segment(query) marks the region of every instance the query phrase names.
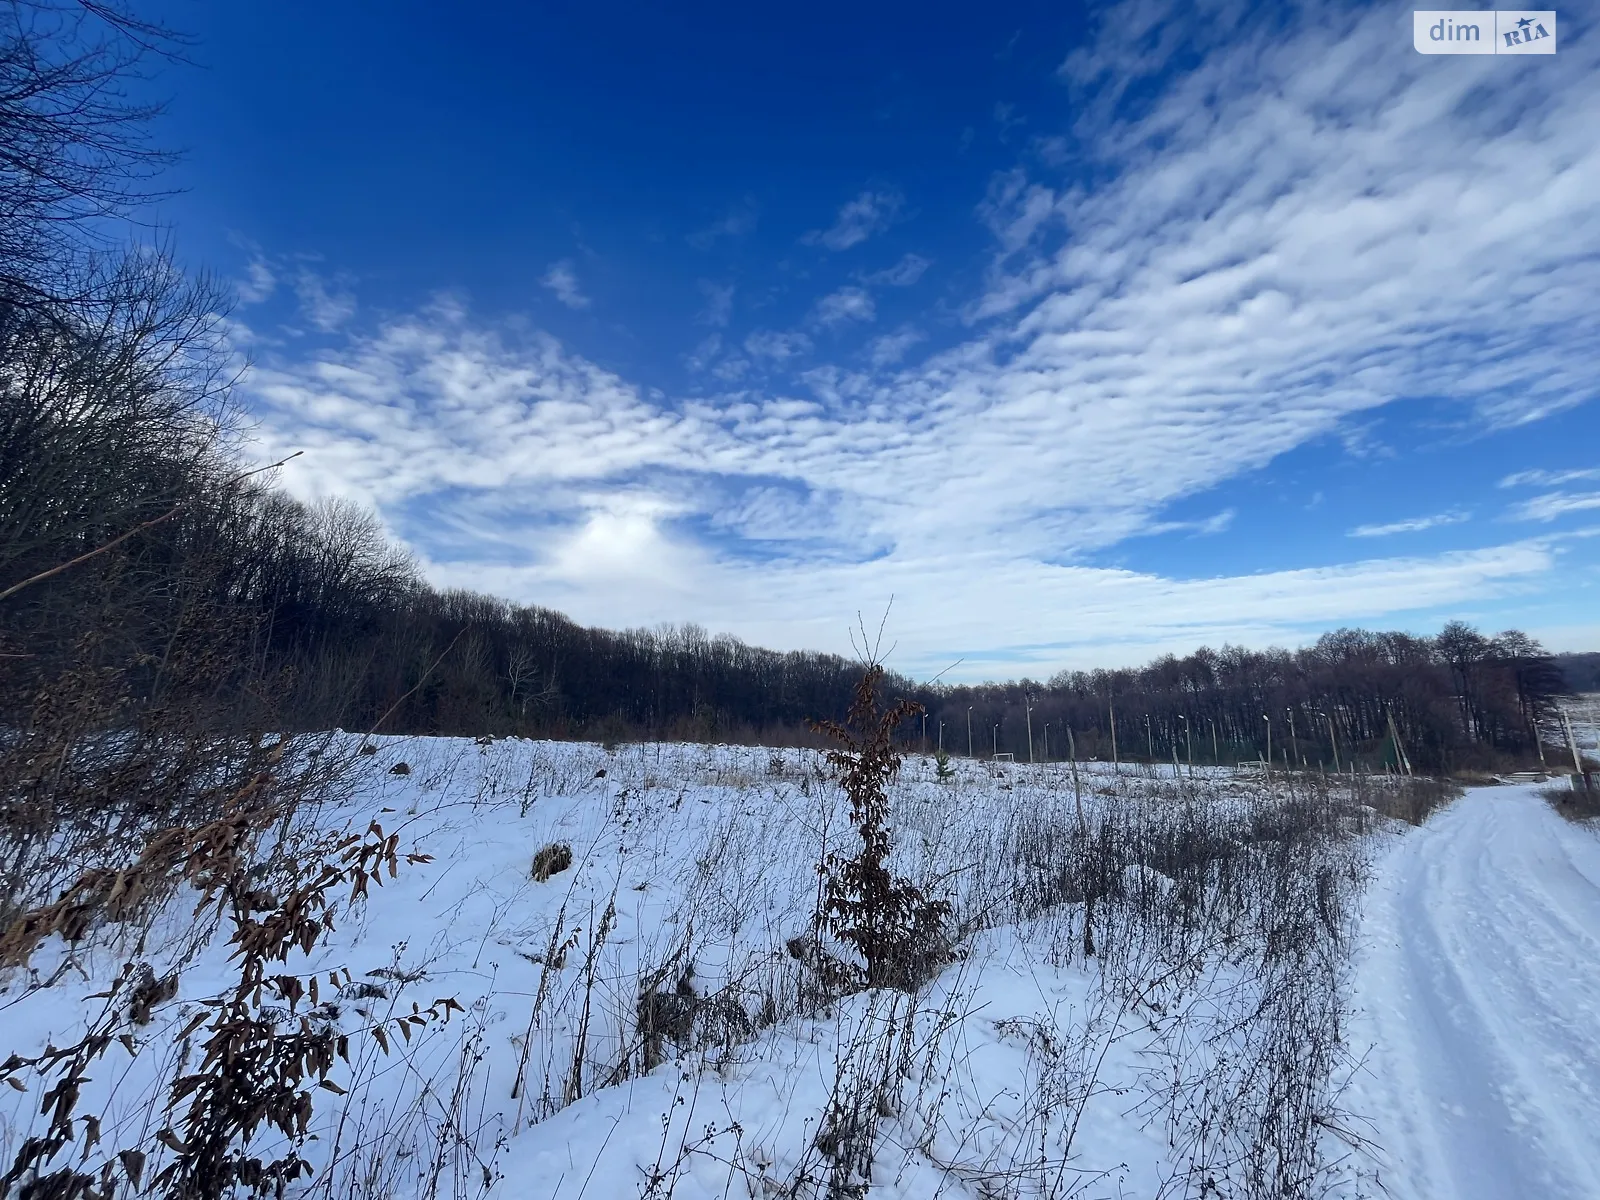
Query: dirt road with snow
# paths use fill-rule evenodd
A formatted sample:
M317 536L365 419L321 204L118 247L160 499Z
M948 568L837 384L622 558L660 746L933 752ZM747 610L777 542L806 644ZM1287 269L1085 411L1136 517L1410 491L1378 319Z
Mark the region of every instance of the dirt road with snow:
M1562 821L1529 787L1477 789L1404 838L1382 863L1370 894L1356 970L1355 1001L1362 1011L1352 1030L1356 1048L1373 1047L1347 1098L1348 1109L1369 1119L1380 1148L1380 1181L1395 1200L1557 1200L1600 1197L1600 834Z

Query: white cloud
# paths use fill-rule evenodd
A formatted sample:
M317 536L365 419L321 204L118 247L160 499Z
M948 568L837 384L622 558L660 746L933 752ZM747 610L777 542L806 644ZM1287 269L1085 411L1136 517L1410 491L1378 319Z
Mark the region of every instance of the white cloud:
M823 326L835 326L852 321L872 322L876 318L876 309L872 296L862 288L847 286L824 297L817 303L813 318Z
M883 335L873 340L868 346L868 354L873 366L880 368L900 362L912 347L925 340L925 335L915 329L905 328L894 333Z
M691 372L699 372L707 370L716 360L722 349L723 341L721 333L713 332L701 341L686 358L686 365Z
M1531 521L1548 522L1572 513L1600 509L1600 492L1576 493L1554 492L1531 498L1514 507L1509 515L1514 519Z
M1148 525L1138 531L1139 537L1178 532L1188 532L1192 534L1207 536L1223 533L1230 529L1237 514L1236 509L1228 508L1206 518L1184 521L1164 521Z
M909 287L917 283L931 264L931 260L913 253L908 253L892 266L881 270L864 274L861 278L864 283L877 286Z
M1451 510L1446 512L1419 517L1403 519L1385 523L1365 524L1349 530L1347 536L1359 538L1369 538L1424 531L1433 528L1467 522L1471 514L1460 510Z
M589 308L591 300L581 291L576 273L570 260L561 260L551 265L541 280L541 285L554 294L559 301L570 309L578 310Z
M276 273L270 264L262 257L256 256L247 264L245 278L235 280L235 289L241 304L248 305L259 303L267 299L275 292L278 281Z
M348 278L341 275L329 280L307 267L302 267L295 276L295 289L302 315L318 330L331 333L337 330L353 317L357 309L356 297L350 288Z
M690 245L699 250L709 250L721 239L737 240L752 232L757 224L757 208L752 198L746 200L706 227L689 235L687 239Z
M868 189L842 206L832 226L827 229L809 232L802 240L809 244L818 244L830 250L842 251L865 241L888 227L898 214L903 204L903 198L897 191Z
M752 357L782 362L806 353L811 349L811 341L804 333L758 330L747 336L744 343L745 349Z
M1501 489L1526 486L1557 487L1568 483L1595 480L1600 480L1600 468L1585 468L1554 471L1542 469L1529 470L1508 475L1500 480L1498 485Z
M309 449L295 486L372 498L435 564L446 552L393 515L413 505L438 522L456 506L464 526L508 539L515 552L440 564L441 579L569 608L579 620L622 625L688 618L772 645L841 648L848 616L893 594L906 658L931 662L972 646L976 675L1019 661L1059 666L1089 644L1175 648L1201 641L1290 639L1322 622L1381 621L1520 594L1547 581L1561 548L1541 539L1429 557L1388 558L1200 581L1082 566L1094 550L1165 527L1168 508L1405 397L1446 397L1479 423L1523 422L1594 398L1593 349L1600 341L1600 146L1571 114L1596 83L1600 39L1574 40L1534 70L1507 72L1501 60L1416 56L1388 10L1314 10L1287 23L1152 4L1113 10L1107 38L1063 72L1082 100L1072 147L1095 168L1095 185L1054 186L1018 170L1000 175L982 208L996 245L987 288L970 303L965 341L902 369L912 330L877 339L859 371L814 361L803 378L814 402L757 387L747 358L720 358L707 370L730 390L702 401L660 398L549 340L483 328L446 303L296 363L270 357L248 385L270 447ZM547 546L590 528L636 548L672 586L670 609L647 588L597 584ZM860 243L897 209L866 192L812 240L836 250ZM742 344L751 361L789 368L814 349L803 333L756 330ZM1199 65L1127 93L1123 81L1158 76L1183 34L1216 26ZM768 546L786 526L825 529L826 559L802 549L774 564ZM1599 505L1600 497L1556 493L1527 502L1528 519ZM714 553L684 532L722 517Z
M1539 541L1423 559L1375 560L1315 570L1189 581L1045 561L1024 527L967 520L947 508L939 475L974 452L972 431L938 423L920 437L900 414L883 409L869 379L833 373L839 390L826 402L769 397L663 409L622 380L568 353L549 337L484 331L449 301L298 364L266 363L249 381L254 409L263 417L261 455L305 448L286 482L305 497L341 493L378 505L443 584L480 587L569 609L579 620L614 625L645 625L667 617L696 619L764 644L842 649L849 612L896 593L896 618L909 664L971 646L978 614L984 633L967 666L975 675L1009 672L1018 661L1052 667L1080 659L1097 641L1129 654L1208 640L1283 640L1321 621L1381 616L1505 593L1549 571L1554 550ZM675 525L698 514L737 538L789 543L785 557L712 554ZM1220 533L1233 515L1225 512L1175 528ZM724 480L794 481L758 485L730 499ZM1008 475L990 472L987 485L1018 496ZM840 420L838 401L862 408L861 420Z

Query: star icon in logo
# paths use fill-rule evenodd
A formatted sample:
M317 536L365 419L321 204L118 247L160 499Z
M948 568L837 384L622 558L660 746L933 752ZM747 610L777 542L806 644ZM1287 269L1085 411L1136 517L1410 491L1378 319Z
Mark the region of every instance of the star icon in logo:
M1532 19L1525 17L1519 20L1518 25L1525 33L1527 27L1533 24Z

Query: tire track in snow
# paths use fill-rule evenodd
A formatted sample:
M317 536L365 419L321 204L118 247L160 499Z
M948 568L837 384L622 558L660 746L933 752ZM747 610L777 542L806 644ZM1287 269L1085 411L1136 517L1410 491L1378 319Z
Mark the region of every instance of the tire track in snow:
M1394 1200L1486 1200L1600 1198L1600 835L1565 822L1528 788L1479 788L1404 837L1381 865L1369 897L1353 990L1362 1014L1352 1029L1355 1045L1373 1048L1345 1101L1351 1110L1369 1119L1382 1150L1380 1180Z

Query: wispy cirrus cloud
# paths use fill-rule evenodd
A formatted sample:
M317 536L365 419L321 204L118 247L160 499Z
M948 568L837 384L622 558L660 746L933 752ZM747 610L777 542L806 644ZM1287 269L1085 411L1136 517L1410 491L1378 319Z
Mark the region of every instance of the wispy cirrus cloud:
M1347 536L1355 538L1372 538L1419 532L1439 527L1463 523L1471 519L1470 513L1456 509L1425 516L1401 519L1396 521L1361 525L1349 530Z
M318 330L327 333L336 331L353 317L357 309L357 301L349 277L342 274L326 277L307 266L303 266L294 274L294 287L301 315Z
M263 257L256 255L247 264L244 277L235 279L234 284L240 303L247 305L258 304L266 300L275 293L278 283L278 271Z
M1569 483L1596 480L1600 480L1600 468L1582 468L1562 470L1534 469L1508 475L1501 479L1497 486L1501 488L1510 488L1530 486L1545 487L1558 487Z
M802 240L808 244L820 245L829 250L842 251L866 241L889 226L899 214L904 202L902 195L896 190L868 189L842 206L833 224L826 229L808 232Z
M560 260L550 265L540 282L543 287L553 293L562 304L571 309L578 310L589 308L591 301L581 290L576 272L571 260Z
M686 239L691 246L699 250L708 250L724 239L736 241L754 232L758 218L758 209L753 199L749 197L706 226L690 234Z
M1553 492L1531 498L1513 507L1508 515L1514 520L1548 522L1570 514L1600 509L1600 492L1579 493Z
M874 286L909 287L917 283L932 264L930 259L914 253L907 253L895 264L880 270L866 273L861 276L862 283Z

